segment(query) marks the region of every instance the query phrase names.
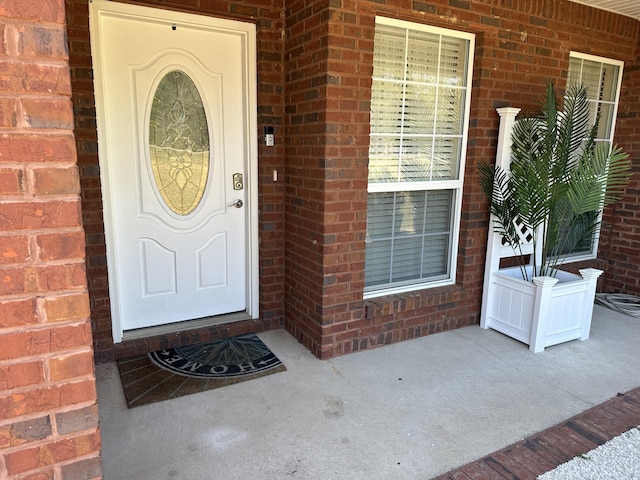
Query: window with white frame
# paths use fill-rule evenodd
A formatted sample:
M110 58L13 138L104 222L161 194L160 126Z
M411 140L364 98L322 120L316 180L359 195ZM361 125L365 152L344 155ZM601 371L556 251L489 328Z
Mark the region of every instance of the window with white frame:
M474 42L474 35L402 21L378 17L376 21L371 108L365 283L365 297L454 283L462 194L464 164L467 140Z
M596 137L596 142L612 146L622 76L623 62L581 53L571 52L568 75L567 86L574 84L585 86L590 104L590 117L593 125L598 118L598 125ZM567 261L574 261L596 257L599 237L599 232L595 231L591 237L587 239L576 249L567 253ZM586 215L601 216L601 212L593 212Z

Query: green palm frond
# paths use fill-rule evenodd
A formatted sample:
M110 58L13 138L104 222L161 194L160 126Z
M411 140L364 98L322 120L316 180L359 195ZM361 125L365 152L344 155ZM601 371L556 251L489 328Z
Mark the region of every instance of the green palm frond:
M597 130L595 125L591 127L588 97L586 88L573 84L568 89L565 99L563 111L558 116L558 122L554 148L558 166L565 172L571 167L577 155L582 150L588 151L593 144ZM547 96L552 98L552 102L556 102L555 93L550 83L547 90Z
M479 168L482 188L490 202L490 210L495 219L494 230L503 235L517 253L521 252L520 238L517 234L515 225L522 224L531 230L534 236L533 247L540 255L533 254L533 258L542 258L542 265L533 264L535 275L555 275L558 266L566 255L589 243L600 227L600 212L607 205L619 199L624 192L630 176L629 156L616 147L611 148L606 144L596 142L597 122L593 125L590 116L588 95L585 87L573 85L568 88L562 109L559 109L553 84L549 82L539 116L521 119L513 127L512 138L510 174L499 167L481 164ZM521 265L526 259L520 258Z
M567 178L567 199L576 215L591 211L602 209L604 205L610 204L618 200L624 191L629 179L629 167L628 154L623 153L618 147L611 149L606 145L600 144L595 148L593 155L585 156L571 171Z
M503 169L496 169L491 165L485 163L478 166L480 177L480 185L487 197L491 198L490 207L490 212L495 218L495 223L494 227L496 231L508 239L509 243L513 244L517 242L517 234L512 220L515 214L514 210L513 193L510 187L507 174Z

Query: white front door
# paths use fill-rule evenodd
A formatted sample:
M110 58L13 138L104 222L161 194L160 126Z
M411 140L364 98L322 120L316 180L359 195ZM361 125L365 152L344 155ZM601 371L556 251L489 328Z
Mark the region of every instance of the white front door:
M123 331L236 312L255 311L253 252L255 228L252 212L255 201L251 186L255 178L255 58L255 27L250 24L97 0L92 3L92 44L99 129L99 149L103 191L112 312L116 342Z

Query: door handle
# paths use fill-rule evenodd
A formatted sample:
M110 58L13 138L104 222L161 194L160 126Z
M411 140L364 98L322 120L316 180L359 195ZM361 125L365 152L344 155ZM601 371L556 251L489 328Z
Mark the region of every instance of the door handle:
M240 199L236 199L235 201L226 205L229 207L241 208L243 205L243 201Z

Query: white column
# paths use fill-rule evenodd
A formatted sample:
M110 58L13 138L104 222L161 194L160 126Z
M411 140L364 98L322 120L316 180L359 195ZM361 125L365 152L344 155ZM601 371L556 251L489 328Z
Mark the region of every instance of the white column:
M529 348L532 352L537 353L543 351L545 347L547 318L549 318L551 301L552 288L559 280L556 278L545 276L533 277L533 282L536 288L533 317L530 337Z
M500 121L497 144L496 160L496 164L505 170L509 171L512 142L512 131L516 121L516 116L521 110L520 108L510 107L496 108L496 110L500 117Z
M591 268L587 268L585 269L580 269L579 272L582 277L589 282L585 294L585 300L592 303L585 305L585 314L581 326L581 340L585 340L589 338L591 324L593 311L593 304L598 278L603 272L602 270Z
M481 311L480 326L485 329L490 327L488 316L489 301L494 288L491 281L491 275L499 270L500 256L500 252L502 248L500 235L494 232L494 222L495 218L491 214L489 225L485 266L485 270ZM510 107L497 108L500 119L496 159L496 165L504 169L508 170L510 164L511 146L511 136L516 116L522 109Z

